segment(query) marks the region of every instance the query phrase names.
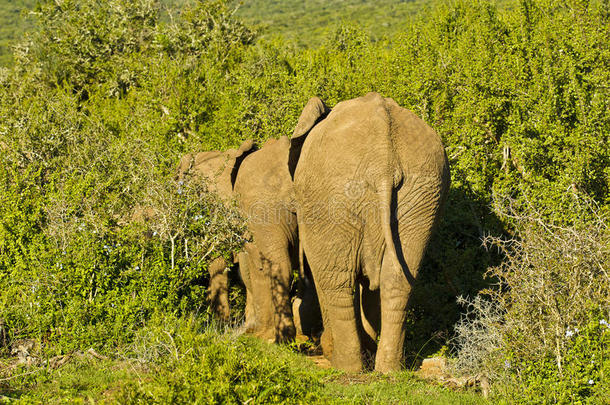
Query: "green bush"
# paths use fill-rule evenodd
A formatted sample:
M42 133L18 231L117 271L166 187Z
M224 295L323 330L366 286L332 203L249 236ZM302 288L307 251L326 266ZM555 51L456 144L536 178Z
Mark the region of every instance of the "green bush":
M242 222L232 209L227 209L199 183L177 184L173 179L175 165L183 151L195 149L187 134L202 121L199 104L188 102L207 90L192 86L199 73L187 74L197 59L214 58L223 46L230 55L232 48L242 46L231 29L225 38L229 15L220 3L196 5L177 26L161 26L153 2L111 2L48 2L40 5L40 29L27 44L31 50L20 57L13 71L3 71L0 80L0 144L2 151L0 178L2 221L0 228L0 315L10 340L27 337L47 341L57 350L70 350L91 345L109 346L129 340L135 330L157 311L185 312L208 310L205 304L206 266L211 258L229 254L241 245ZM189 36L199 39L191 47L159 53L163 48L155 40L164 35L186 43ZM215 18L220 27L200 22ZM206 29L211 33L208 41L200 41ZM178 80L167 82L168 74ZM221 133L216 139L226 142ZM227 66L217 66L219 72Z
M601 314L598 308L593 307L588 317L579 322L581 329L576 328L565 330L571 339L563 348L561 368L558 367L557 356L548 354L536 360L529 359L517 360L513 372L522 374L514 378L519 383L520 390L505 387L505 394L519 402L572 404L577 403L602 403L610 393L610 386L608 382L608 375L610 371L610 329L607 325L608 312ZM508 358L514 358L518 356L512 355Z
M277 348L270 348L259 340L230 333L220 334L214 328L193 320L165 320L159 324L155 322L138 332L133 344L124 355L128 358L141 361L154 371L159 378L144 384L134 383L123 388L119 398L120 403L231 403L240 404L248 401L252 403L306 403L316 399L320 401L322 382L303 364L297 364L296 356L288 356Z
M497 247L505 253L506 260L498 266L490 268L490 276L497 280L498 285L484 292L486 300L479 296L472 301L462 300L470 307L469 316L463 317L458 325L455 341L458 351L455 367L460 372L473 374L482 373L497 381L499 392L520 402L537 403L595 403L608 396L610 388L607 377L610 372L610 328L607 323L610 316L610 278L606 270L610 264L610 231L608 218L590 200L574 198L572 205L572 225L567 226L545 220L532 207L527 211L517 211L507 203L498 206L497 211L515 220L517 233L511 238L487 237L488 247Z

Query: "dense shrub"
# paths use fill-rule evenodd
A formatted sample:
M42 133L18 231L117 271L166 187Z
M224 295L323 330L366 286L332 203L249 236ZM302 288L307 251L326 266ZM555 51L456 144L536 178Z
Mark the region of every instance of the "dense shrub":
M231 253L240 246L243 223L199 183L176 184L173 170L187 142L187 133L204 119L190 99L198 99L199 89L191 85L198 75L187 75L196 61L213 52L212 60L224 45L226 55L247 40L235 40L228 13L220 3L195 5L177 25L159 27L159 15L153 2L68 2L47 2L40 5L40 30L24 43L13 71L3 70L0 79L0 142L2 157L0 177L2 224L0 231L0 317L10 338L33 337L54 343L61 351L89 345L110 345L124 341L156 311L184 312L205 311L206 265L210 258ZM163 51L169 38L185 44L191 34L191 47ZM205 23L205 18L218 20L219 27ZM209 30L209 40L201 41L204 31Z
M607 270L610 263L610 228L607 216L601 214L599 208L589 201L575 200L572 206L572 225L568 226L546 220L535 210L516 212L513 207L502 204L498 210L516 222L516 234L511 238L487 237L487 246L500 248L507 258L501 265L490 268L490 275L498 281L498 285L485 291L486 299L478 295L472 302L462 299L469 307L469 316L464 316L457 326L455 342L459 350L455 366L460 371L468 373L483 373L507 385L506 394L520 401L547 403L571 403L582 400L598 401L608 396L610 389L607 378L610 368L610 276Z

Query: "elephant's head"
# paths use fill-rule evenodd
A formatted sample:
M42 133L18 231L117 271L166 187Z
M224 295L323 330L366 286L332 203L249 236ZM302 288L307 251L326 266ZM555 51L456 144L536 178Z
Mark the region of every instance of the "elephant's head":
M300 116L291 138L291 143L290 147L289 160L288 164L291 177L294 177L294 174L304 140L312 129L330 113L331 109L318 97L312 97L307 103Z
M239 167L247 155L255 151L256 147L252 140L247 140L242 143L238 149L229 149L223 152L215 151L200 152L196 154L187 154L183 156L176 170L176 179L181 182L188 176L202 177L206 179L210 190L218 193L220 197L226 200L231 199L233 194L233 188Z

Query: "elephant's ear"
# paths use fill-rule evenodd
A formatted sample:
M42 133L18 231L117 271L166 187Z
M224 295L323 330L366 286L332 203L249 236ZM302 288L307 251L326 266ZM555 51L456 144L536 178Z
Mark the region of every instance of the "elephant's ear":
M233 167L231 171L231 188L235 185L236 178L241 164L246 157L257 149L255 144L253 140L249 139L242 143L235 153L234 158Z
M238 154L242 154L251 152L255 148L255 144L253 140L252 139L248 139L243 142L242 143L238 149Z
M320 98L316 97L312 97L308 102L302 112L299 118L296 126L293 132L291 139L290 151L288 164L291 177L293 177L303 144L307 136L314 126L322 120L329 114L330 110Z
M307 135L314 126L327 115L330 110L319 97L312 97L307 103L300 116L291 138L293 140Z

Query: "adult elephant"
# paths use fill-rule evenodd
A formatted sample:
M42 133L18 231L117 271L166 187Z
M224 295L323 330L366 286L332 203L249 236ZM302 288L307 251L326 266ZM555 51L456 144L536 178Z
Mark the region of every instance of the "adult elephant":
M268 140L261 149L248 156L243 162L236 178L234 190L238 198L239 204L248 221L248 229L251 234L259 256L254 252L250 252L252 261L258 261L261 266L251 265L251 286L259 332L262 337L279 342L292 340L296 334L290 298L292 269L299 268L297 222L293 198L292 181L288 168L290 142L287 137ZM301 288L299 301L304 314L298 318L304 321L298 332L311 333L311 318L315 319L317 300L313 289ZM301 281L306 282L305 277L301 277ZM270 303L273 311L268 311ZM258 270L259 274L253 274Z
M363 366L358 301L355 293L359 286L370 293L378 290L381 316L379 343L376 350L375 370L385 373L400 369L405 333L404 327L407 303L425 251L449 187L449 171L447 159L439 136L426 123L391 99L383 97L376 93L370 93L366 96L338 103L331 112L318 97L311 99L302 113L291 140L289 168L293 177L300 240L311 269L325 319L325 335L330 328L333 345L332 366L349 371L360 371Z
M185 181L187 176L193 176L196 180L205 179L210 191L216 192L225 204L231 204L234 197L233 188L237 174L243 161L248 155L256 150L253 140L247 140L241 144L238 149L229 149L225 151L209 151L183 155L177 169L176 177L178 181ZM210 275L210 282L208 299L213 312L217 317L223 320L229 320L230 314L228 295L228 271L232 264L222 257L212 259L208 267Z

